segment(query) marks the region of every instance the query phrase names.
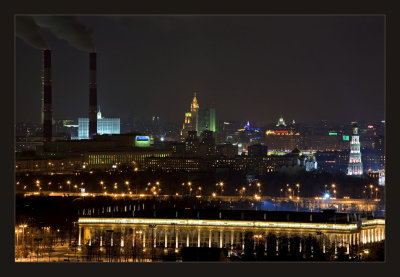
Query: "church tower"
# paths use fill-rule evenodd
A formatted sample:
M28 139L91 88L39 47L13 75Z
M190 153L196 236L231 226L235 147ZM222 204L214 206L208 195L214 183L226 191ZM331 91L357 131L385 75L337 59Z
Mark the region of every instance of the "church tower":
M348 171L347 175L357 176L361 176L363 173L363 168L361 158L360 145L358 132L358 128L355 124L353 127L353 134L352 138L350 142L350 153L349 158Z

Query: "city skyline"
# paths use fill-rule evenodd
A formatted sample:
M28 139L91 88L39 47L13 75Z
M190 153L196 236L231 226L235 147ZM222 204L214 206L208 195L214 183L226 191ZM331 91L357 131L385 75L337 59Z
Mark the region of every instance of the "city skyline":
M161 120L180 124L195 90L198 94L200 108L215 104L220 119L245 120L255 121L260 125L274 122L281 114L289 120L310 121L316 118L341 121L364 120L383 120L384 84L383 67L384 63L383 16L315 16L311 17L293 16L239 16L176 16L104 17L79 17L85 25L93 29L98 57L98 102L110 116L125 118L132 114L147 116L160 116ZM77 50L45 31L45 37L53 53L53 119L74 119L87 116L88 92L88 53ZM17 38L16 45L17 85L16 89L17 121L31 121L40 122L40 94L41 52ZM265 32L269 34L268 38L259 36ZM327 92L320 94L321 89Z

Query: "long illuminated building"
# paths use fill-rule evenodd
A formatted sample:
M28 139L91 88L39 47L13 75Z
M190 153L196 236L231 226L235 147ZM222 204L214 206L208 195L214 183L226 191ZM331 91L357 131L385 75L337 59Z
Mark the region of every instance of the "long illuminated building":
M148 247L152 248L152 244L166 248L174 248L178 251L183 247L212 247L227 248L233 251L244 251L244 238L249 232L263 238L268 239L268 234L273 233L279 236L297 236L304 238L311 236L317 237L322 240L323 250L333 241L336 252L338 247L346 247L348 253L353 245L358 245L385 240L385 220L372 218L361 219L354 214L310 213L292 213L288 212L240 211L219 211L213 217L209 214L203 215L203 211L194 211L198 216L190 216L183 211L174 210L174 217L158 216L158 212L162 213L162 211L147 211L154 216L141 217L140 211L143 215L144 204L137 207L131 205L119 208L126 211L130 209L134 217L97 217L94 209L83 210L83 215L78 219L79 231L78 245L90 244L92 240L103 241L108 237L110 228L116 235L128 240L130 236L135 236L130 243L140 243L144 250ZM241 216L239 218L227 219L231 215ZM106 211L110 212L111 207L106 207ZM299 217L308 217L299 221ZM126 242L120 240L121 246Z

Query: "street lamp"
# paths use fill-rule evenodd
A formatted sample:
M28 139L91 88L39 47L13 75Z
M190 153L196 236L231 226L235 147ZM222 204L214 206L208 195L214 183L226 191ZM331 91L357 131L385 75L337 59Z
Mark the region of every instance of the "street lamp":
M242 187L241 192L242 196L244 197L245 192L246 188L247 187Z
M222 195L224 190L223 189L224 184L225 183L221 182L219 184L221 192L221 196Z

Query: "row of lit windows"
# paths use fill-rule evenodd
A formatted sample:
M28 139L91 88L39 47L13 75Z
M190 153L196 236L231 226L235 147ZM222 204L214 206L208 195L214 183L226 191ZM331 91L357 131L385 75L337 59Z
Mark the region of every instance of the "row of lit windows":
M160 154L156 153L158 154L125 154L103 155L89 155L89 164L104 164L125 163L129 163L134 161L139 162L144 162L145 158L156 156L154 157L167 157L170 155L168 154Z

